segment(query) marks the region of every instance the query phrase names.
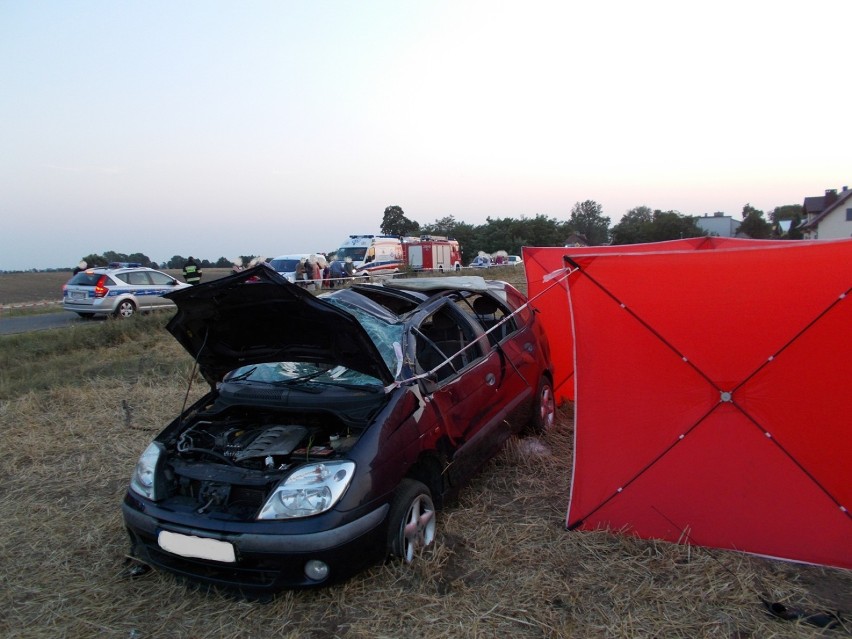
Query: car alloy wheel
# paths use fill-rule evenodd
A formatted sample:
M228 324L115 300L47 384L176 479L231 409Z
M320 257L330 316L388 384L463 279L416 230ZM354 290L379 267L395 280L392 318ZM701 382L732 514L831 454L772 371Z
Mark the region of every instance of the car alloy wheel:
M401 558L407 563L411 563L419 551L432 543L435 539L436 529L435 507L429 489L421 482L411 479L404 479L400 484L390 510L388 521L388 549L390 554Z
M135 314L136 309L135 304L130 300L122 300L119 304L115 312L115 316L121 318L128 318Z
M535 410L533 416L533 431L540 433L545 432L553 428L555 421L556 408L555 403L555 398L552 385L546 376L542 376L538 388Z

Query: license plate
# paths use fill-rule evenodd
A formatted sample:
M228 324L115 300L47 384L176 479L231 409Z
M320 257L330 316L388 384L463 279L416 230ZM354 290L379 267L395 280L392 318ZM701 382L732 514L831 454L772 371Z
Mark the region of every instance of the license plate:
M171 553L190 558L197 558L229 563L236 563L234 547L231 543L214 539L180 534L168 531L161 531L158 536L158 544L164 550Z
M74 291L72 292L71 293L71 299L78 300L82 300L86 298L86 292Z

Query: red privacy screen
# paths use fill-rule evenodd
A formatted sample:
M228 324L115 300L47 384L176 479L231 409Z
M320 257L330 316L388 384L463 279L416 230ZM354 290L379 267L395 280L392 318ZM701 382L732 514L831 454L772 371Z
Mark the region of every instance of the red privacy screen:
M575 455L567 524L570 529L621 528L640 536L693 543L852 569L852 463L852 335L852 301L852 241L780 242L721 240L688 240L628 247L524 249L529 289L549 334L560 395L575 398ZM547 273L562 267L567 254L569 271L548 278Z

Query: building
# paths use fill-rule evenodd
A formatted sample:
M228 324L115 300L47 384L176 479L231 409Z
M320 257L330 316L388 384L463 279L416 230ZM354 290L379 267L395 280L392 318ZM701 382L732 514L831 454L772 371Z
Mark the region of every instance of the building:
M736 237L741 222L733 219L732 217L721 212L717 212L711 215L705 213L703 217L697 217L697 226L708 235L729 238Z
M564 247L583 247L590 246L587 237L583 234L574 232L565 240Z
M805 239L836 239L852 237L852 192L847 186L843 186L840 192L835 189L826 190L824 196L805 197L804 208L805 219L799 227L803 234Z

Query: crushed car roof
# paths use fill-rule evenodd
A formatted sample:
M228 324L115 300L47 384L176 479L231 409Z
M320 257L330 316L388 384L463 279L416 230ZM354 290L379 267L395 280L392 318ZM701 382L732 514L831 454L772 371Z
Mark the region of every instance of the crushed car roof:
M486 292L489 288L485 279L480 276L447 276L449 277L404 278L397 278L386 280L383 286L391 288L424 292L442 290L460 290L478 292Z

